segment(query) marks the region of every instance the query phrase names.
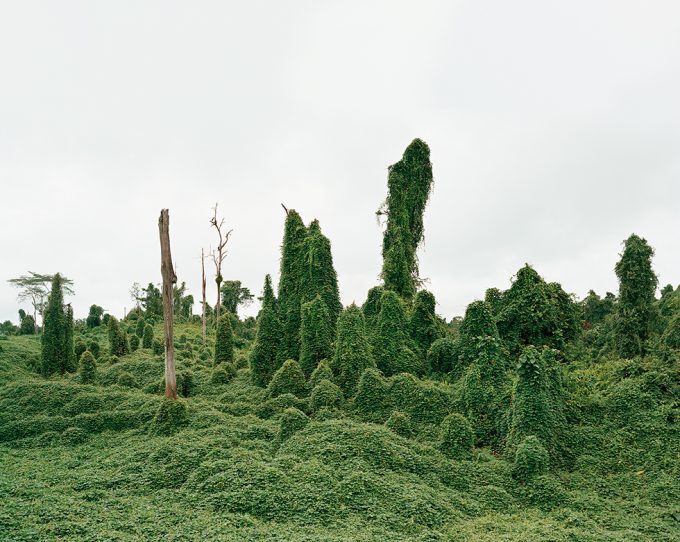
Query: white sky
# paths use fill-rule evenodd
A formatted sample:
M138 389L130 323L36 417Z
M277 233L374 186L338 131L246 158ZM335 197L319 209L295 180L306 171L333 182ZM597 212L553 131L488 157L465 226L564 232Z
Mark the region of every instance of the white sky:
M200 294L200 249L216 242L208 221L215 201L234 231L223 273L259 294L266 272L277 278L284 216L280 203L299 210L306 222L316 217L331 240L343 302L362 301L380 272L381 233L373 214L386 195L386 169L416 136L430 144L436 184L425 216L426 240L420 267L446 318L463 313L465 306L492 286L504 288L524 261L581 298L589 289L617 291L613 268L623 241L632 231L647 238L656 249L655 268L662 284L680 282L680 2L663 1L267 2L119 2L0 2L0 217L0 320L17 319L16 291L4 281L29 271L64 273L75 281L75 317L84 317L90 304L97 303L118 316L132 305L127 291L133 282L161 281L157 217L162 206L170 208L172 248L178 274L198 301Z

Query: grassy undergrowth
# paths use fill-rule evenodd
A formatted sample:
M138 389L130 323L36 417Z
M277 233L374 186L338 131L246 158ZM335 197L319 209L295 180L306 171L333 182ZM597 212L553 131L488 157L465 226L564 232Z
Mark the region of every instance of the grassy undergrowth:
M399 375L379 383L386 397L373 412L362 411L360 402L348 401L339 408L313 409L308 395L268 397L266 391L250 384L249 369L242 366L230 374L216 374L209 361L194 355L179 355L178 372L184 379L186 419L170 433L158 430L158 411L162 403L163 361L149 350L139 350L114 362L100 360L94 385L80 385L77 375L44 379L31 370L38 358L39 342L35 338L12 337L1 343L0 371L0 540L423 540L489 540L619 541L676 540L680 537L680 447L678 385L678 359L610 360L596 364L574 363L565 376L566 416L570 427L565 464L525 485L513 479L512 462L495 451L476 448L468 458L456 459L442 453L437 444L436 426L455 409L456 393L452 386ZM291 428L280 434L281 419L293 420ZM199 330L188 327L183 332L196 335Z

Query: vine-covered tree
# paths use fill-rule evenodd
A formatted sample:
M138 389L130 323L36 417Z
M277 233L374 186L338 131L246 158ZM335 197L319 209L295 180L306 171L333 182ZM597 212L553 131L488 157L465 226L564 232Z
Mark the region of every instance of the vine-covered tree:
M318 294L314 299L302 304L301 311L301 335L300 366L308 379L321 360L330 359L332 352L333 331L331 327L331 318L325 302Z
M278 317L277 302L273 292L270 275L266 275L265 280L261 310L259 314L255 344L250 358L251 376L254 384L262 387L266 387L275 371L281 366L277 362L277 353L282 336L282 327Z
M26 301L30 302L33 308L33 318L36 325L35 332L38 333L37 323L38 319L38 315L44 316L44 312L46 304L55 275L36 273L29 270L28 275L23 275L17 278L9 279L8 283L20 289L17 297L20 302ZM62 300L64 294L73 295L73 281L60 274L60 279L62 291Z
M406 149L401 160L388 168L388 195L378 214L387 216L387 223L383 238L383 264L382 277L386 288L396 292L405 299L410 299L416 292L416 288L419 282L418 263L416 252L424 237L423 215L431 190L433 180L429 146L420 139L415 139Z
M217 327L215 345L215 357L214 361L216 365L224 363L232 363L234 359L234 354L233 333L231 323L231 314L225 310L220 317Z
M20 335L32 335L36 333L36 327L34 317L25 313L26 312L20 309L20 323L18 333Z
M588 295L581 302L582 318L586 327L590 328L601 323L613 312L616 300L615 295L608 291L603 299L594 291L589 289Z
M432 343L441 336L435 312L435 307L436 303L434 295L430 292L425 290L421 290L416 295L409 323L409 327L410 335L421 355L425 356Z
M142 339L142 347L150 349L153 345L153 341L154 337L153 328L149 323L145 324Z
M86 325L88 329L92 329L101 325L102 323L102 317L104 313L104 308L94 304L90 306L88 315L86 319Z
M381 309L377 319L375 333L372 338L374 355L377 367L387 376L404 372L416 374L422 374L425 368L424 363L417 358L411 347L411 342L408 335L408 325L404 305L397 293L386 289L381 300Z
M280 276L278 288L278 305L282 328L282 333L278 351L278 359L280 364L289 359L299 359L300 333L301 292L303 244L307 231L299 214L294 209L287 210L283 242L281 250L281 259Z
M330 327L333 333L338 316L342 308L339 295L337 276L333 263L330 240L322 234L318 220L314 220L310 225L303 243L302 252L300 291L300 302L304 303L314 300L317 295L321 297L327 307L330 319Z
M501 337L512 352L518 353L523 346L530 345L540 346L545 345L562 350L565 343L577 335L579 328L579 308L570 296L556 283L547 284L535 270L527 264L519 270L510 289L504 292L499 301L497 317L497 326Z
M236 315L238 314L238 307L243 306L245 307L251 304L254 297L248 288L243 286L240 280L225 280L221 287L222 301L222 305L226 311Z
M647 340L653 323L655 307L655 299L654 295L658 284L658 279L652 268L652 258L655 252L645 239L633 234L624 243L624 251L615 267L615 271L619 282L619 294L614 323L615 347L620 356L628 358L644 353Z
M163 303L160 289L150 282L147 287L142 289L144 296L140 299L142 307L144 308L144 314L146 319L152 318L155 320L160 320L163 316Z
M53 278L51 290L44 313L44 331L41 344L42 350L40 371L45 377L56 373L63 374L66 370L68 357L66 345L66 317L63 300L63 284L61 276L58 272Z
M66 363L65 370L69 372L75 372L77 369L77 358L75 354L74 339L74 319L72 306L69 303L66 308L65 331L65 339Z
M353 303L341 312L337 325L337 334L335 344L335 350L331 365L332 369L337 376L337 381L347 397L354 394L360 378L365 369L375 367L375 363L366 333L364 316L361 310Z
M375 286L368 291L367 298L361 308L365 318L367 331L370 335L373 329L375 321L376 321L381 309L381 300L384 289L382 286Z
M111 315L108 320L108 334L110 353L111 355L119 357L129 353L129 348L126 336L120 327L118 320Z

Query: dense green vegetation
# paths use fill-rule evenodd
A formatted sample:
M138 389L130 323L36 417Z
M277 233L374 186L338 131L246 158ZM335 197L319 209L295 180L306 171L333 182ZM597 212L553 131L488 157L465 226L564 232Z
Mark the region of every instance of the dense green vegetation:
M651 247L635 234L628 239L616 271L621 291L601 298L592 291L580 302L526 264L505 291L491 287L481 300L470 302L462 319L448 322L437 315L435 295L421 288L415 252L423 238L422 218L432 182L428 147L416 139L389 172L386 230L383 245L383 283L371 289L363 306L341 307L330 242L314 219L307 227L297 211L287 210L277 297L270 275L266 275L258 320L238 318L236 310L251 294L237 280L222 283L223 311L219 320L210 317L205 345L199 318L193 317L184 287L176 287L175 345L178 400L164 399L163 317L160 290L152 284L140 291L139 305L120 321L93 304L86 319L74 321L70 305L64 305L60 275L54 276L40 335L24 312L18 326L4 326L0 341L0 540L436 540L673 541L680 537L680 288L664 287L657 299Z

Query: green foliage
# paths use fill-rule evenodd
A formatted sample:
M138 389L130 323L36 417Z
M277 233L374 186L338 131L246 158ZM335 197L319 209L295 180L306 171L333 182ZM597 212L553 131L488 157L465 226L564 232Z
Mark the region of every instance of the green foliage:
M91 384L95 382L97 369L95 359L92 353L86 350L86 351L82 353L79 359L79 375L78 377L81 384Z
M234 359L233 334L231 324L231 314L225 311L220 317L217 327L215 343L215 353L214 358L215 364L228 363L232 363Z
M556 283L547 284L529 264L519 270L510 289L502 294L497 320L497 326L501 337L513 353L518 353L525 345L548 346L561 350L566 342L574 338L579 332L579 309L570 296L564 292L560 285Z
M120 357L129 353L129 346L127 342L127 339L124 333L121 329L117 319L112 316L108 320L108 329L109 349L110 355Z
M222 306L226 311L235 315L238 314L238 307L242 305L247 306L251 303L254 297L248 288L242 286L241 281L237 280L225 280L220 287L221 297L221 302Z
M530 435L525 438L518 446L515 455L512 472L514 478L523 483L529 482L538 476L546 474L548 470L549 461L549 457L548 453L536 436Z
M308 378L315 369L320 361L331 358L333 338L332 334L333 324L331 316L326 304L318 294L313 300L303 303L301 309L301 331L300 365Z
M142 338L142 347L148 349L152 348L154 344L154 335L153 328L148 322L144 326Z
M335 343L335 351L332 361L332 369L337 376L337 380L347 397L353 395L359 380L365 369L376 366L366 333L364 317L361 311L354 303L341 312L337 326L337 335Z
M42 375L47 376L57 373L63 374L68 369L69 357L66 341L67 337L67 317L64 310L61 275L56 274L52 282L52 286L44 316L42 342L42 361L40 371Z
M88 315L86 319L86 325L88 329L92 329L101 325L102 323L102 317L104 313L104 308L94 304L90 306Z
M182 397L189 397L194 395L196 388L196 383L194 378L194 374L191 370L187 369L183 369L176 373L176 380L177 390L178 394Z
M211 383L216 384L227 384L233 380L237 373L236 369L233 364L229 363L220 365L214 368L211 374Z
M388 392L388 388L386 380L378 370L373 368L367 368L361 375L353 401L354 411L364 419L373 421L381 419Z
M312 373L309 379L309 387L313 389L321 380L327 380L334 381L334 376L332 371L326 360L321 360Z
M621 357L629 358L644 353L655 315L654 295L658 283L658 279L652 268L651 262L654 251L645 240L633 234L624 243L624 251L615 267L616 274L619 281L619 294L618 303L616 307L614 324L615 348Z
M590 327L600 324L613 312L616 299L613 293L607 292L604 298L601 299L594 290L589 290L588 295L580 303L582 311L582 318L586 326Z
M282 442L288 439L292 435L298 431L302 430L307 424L309 422L309 418L303 412L296 408L291 407L284 410L280 418L279 425L278 440Z
M66 308L66 315L64 333L65 333L64 342L66 357L66 361L65 370L68 372L75 372L77 369L77 359L74 346L74 320L72 307L69 303Z
M303 252L303 243L306 236L307 230L300 216L296 211L291 209L287 211L281 254L281 263L278 290L278 313L281 320L282 333L277 355L278 365L287 359L299 359L301 314L301 300Z
M530 345L521 355L517 369L517 378L514 385L512 397L510 429L507 441L509 450L513 451L528 436L536 436L552 456L556 457L558 453L557 443L563 428L564 420L560 370L552 350L545 348L541 351Z
M375 333L373 337L373 351L378 369L388 376L402 372L409 372L415 374L423 374L425 368L423 361L419 360L410 347L410 342L407 332L407 322L403 303L395 292L386 289L382 297L380 313L377 320Z
M188 416L186 403L180 399L169 399L164 397L158 407L158 409L150 427L150 433L153 435L159 435L166 436L171 435L179 431L188 424Z
M139 339L143 339L145 331L146 321L143 317L139 317L136 322L135 333L135 334Z
M61 439L64 444L69 445L77 445L82 443L87 440L88 434L84 429L77 427L67 427L61 435Z
M398 435L409 439L413 435L414 429L411 418L408 414L398 411L393 411L385 423L386 426Z
M132 375L126 371L119 372L118 378L116 383L120 386L130 388L134 388L138 386L138 383Z
M36 325L34 317L31 315L25 315L20 318L20 324L18 332L21 335L32 335L36 333Z
M137 351L140 345L140 339L138 335L134 334L132 335L131 335L129 339L129 343L130 351L132 352Z
M447 373L452 371L457 360L457 346L455 341L449 337L444 337L434 341L427 352L427 365L434 373Z
M276 397L283 394L289 393L302 398L307 392L307 388L305 376L300 366L296 361L291 359L286 361L274 374L267 388L267 393L269 397Z
M362 307L362 311L365 317L367 330L372 330L379 314L381 309L381 301L384 290L383 286L375 286L368 291L367 298Z
M416 252L423 239L423 215L430 193L433 179L429 148L421 139L414 139L406 149L401 160L388 168L388 195L382 209L378 213L387 215L387 223L383 238L383 266L382 275L386 289L396 291L402 298L411 298L415 293L418 282L418 264Z
M661 338L664 345L673 349L680 349L680 312L677 312L671 319L665 329Z
M459 413L454 413L447 416L441 423L440 431L439 446L443 453L453 458L460 459L468 457L472 449L473 443L473 430L467 419Z
M96 340L92 339L88 341L87 348L93 355L96 359L98 359L100 355L101 351L101 348L99 344Z
M435 297L430 291L422 290L416 294L412 313L410 318L409 325L410 335L417 348L422 356L426 355L432 343L439 338L441 335L435 312Z
M310 407L313 412L317 412L322 408L337 409L341 407L344 400L342 390L336 385L328 380L323 380L313 388L310 399Z
M142 289L144 293L144 297L140 298L141 305L144 309L144 316L147 321L150 319L159 320L163 320L163 308L162 295L160 289L150 282L147 287Z
M85 342L81 336L79 336L75 338L74 343L74 351L76 358L76 359L80 360L81 355L87 350L87 346Z
M159 339L155 338L152 343L152 351L155 355L159 356L163 356L165 351L164 343Z
M252 379L254 384L261 387L266 387L277 368L278 351L281 347L282 327L278 317L277 304L271 284L271 278L268 274L265 278L262 306L258 319L256 338L250 361Z
M314 220L310 225L302 245L302 261L300 267L300 303L304 304L314 300L318 296L322 299L328 311L330 334L334 335L336 322L342 307L340 300L336 272L333 265L330 240L322 234L318 221Z

